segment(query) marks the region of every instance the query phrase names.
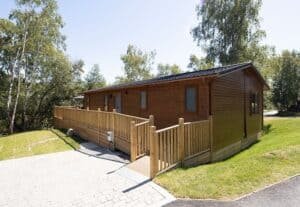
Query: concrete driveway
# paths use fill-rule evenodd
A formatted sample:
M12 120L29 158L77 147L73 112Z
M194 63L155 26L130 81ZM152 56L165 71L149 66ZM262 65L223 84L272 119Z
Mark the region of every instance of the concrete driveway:
M23 206L39 206L47 207L62 206L66 207L71 206L81 206L85 207L98 206L161 206L175 199L163 189L152 182L147 178L125 167L128 162L122 154L112 153L108 150L96 146L91 144L82 144L84 145L80 151L70 151L29 157L4 161L0 161L0 206L10 206L14 207Z

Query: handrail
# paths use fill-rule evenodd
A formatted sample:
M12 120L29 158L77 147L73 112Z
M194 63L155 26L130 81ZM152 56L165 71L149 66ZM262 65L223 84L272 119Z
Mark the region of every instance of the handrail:
M114 114L116 114L126 117L136 119L147 121L150 119L135 116L130 115L117 112ZM113 113L112 111L111 113Z
M139 123L135 124L136 127L146 124L150 122L148 119L147 121L146 121Z
M210 120L201 120L199 121L189 122L185 122L184 125L195 124L201 123L205 123L209 121Z
M156 130L156 133L160 133L166 131L179 127L178 123L177 125L175 125L165 128L158 130Z

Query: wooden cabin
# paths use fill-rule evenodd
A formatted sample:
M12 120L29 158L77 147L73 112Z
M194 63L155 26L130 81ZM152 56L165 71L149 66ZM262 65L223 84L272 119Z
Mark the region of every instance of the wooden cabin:
M158 128L164 128L178 123L178 118L183 117L186 122L190 121L207 120L211 114L213 118L213 143L214 161L227 157L252 143L258 136L261 131L263 124L263 90L268 89L266 82L252 63L241 63L227 66L172 75L124 84L110 86L98 89L89 90L84 92L84 107L95 110L99 108L110 111L115 108L118 112L140 117L148 117L153 114L155 118L155 126Z

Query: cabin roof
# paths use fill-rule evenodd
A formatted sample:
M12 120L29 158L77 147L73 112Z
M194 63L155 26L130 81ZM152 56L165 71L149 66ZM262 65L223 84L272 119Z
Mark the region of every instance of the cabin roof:
M89 93L105 91L121 89L135 87L149 85L167 82L172 81L176 81L190 79L200 77L219 76L239 70L246 69L251 67L254 68L259 77L263 82L265 86L266 90L267 89L269 88L265 81L258 71L251 62L247 62L245 63L241 63L237 64L211 68L212 69L194 71L190 72L186 72L172 75L157 77L150 79L132 82L128 83L124 83L115 85L108 86L96 89L89 90L82 93Z

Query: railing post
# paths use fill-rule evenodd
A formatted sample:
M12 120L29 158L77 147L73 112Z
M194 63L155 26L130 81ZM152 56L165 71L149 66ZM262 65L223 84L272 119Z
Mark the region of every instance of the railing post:
M131 121L130 126L130 142L131 140L130 145L131 149L130 150L131 161L135 161L137 156L137 135L136 130L135 121Z
M146 149L146 154L149 155L150 151L150 128L148 128L148 135L147 133L148 139L146 140L147 144ZM155 116L151 115L149 117L149 126L154 126L154 117Z
M111 120L111 127L114 134L114 128L115 130L114 124L115 126L115 117L116 109L113 109L112 113L110 114L112 115Z
M89 107L87 107L86 110L89 111Z
M101 137L100 132L100 118L101 108L98 108L97 119L98 134L98 144L100 144L100 138L101 140L100 135Z
M178 122L179 126L178 131L178 144L179 160L182 162L183 161L185 156L184 135L184 118L179 118Z
M209 129L210 145L210 159L212 162L213 152L213 117L211 114L209 117Z
M149 117L149 126L154 126L154 117L155 116L151 115Z
M153 126L148 127L150 128L150 178L154 178L158 171L158 137L156 132L156 128L157 127Z

